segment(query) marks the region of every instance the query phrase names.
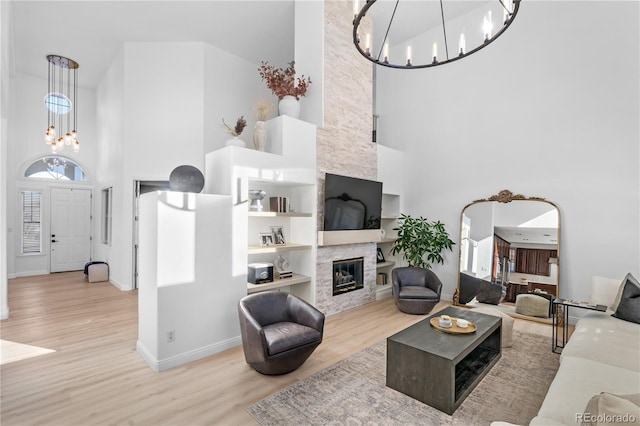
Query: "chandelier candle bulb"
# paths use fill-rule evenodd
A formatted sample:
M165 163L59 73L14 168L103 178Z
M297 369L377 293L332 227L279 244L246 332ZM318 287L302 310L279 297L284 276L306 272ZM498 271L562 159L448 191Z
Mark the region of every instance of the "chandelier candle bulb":
M353 3L353 9L354 19L356 18L359 12L360 8L359 0L354 0Z
M365 52L369 55L370 55L371 41L371 37L370 33L366 33L365 36Z
M460 34L459 43L459 53L460 55L464 55L465 54L466 46L466 42L464 33L462 33Z
M411 66L412 56L412 50L411 46L407 46L407 66Z
M492 22L492 12L488 11L485 16L484 21L483 28L485 41L487 41L491 38Z
M437 62L438 50L437 43L434 42L432 48L432 52L433 62Z

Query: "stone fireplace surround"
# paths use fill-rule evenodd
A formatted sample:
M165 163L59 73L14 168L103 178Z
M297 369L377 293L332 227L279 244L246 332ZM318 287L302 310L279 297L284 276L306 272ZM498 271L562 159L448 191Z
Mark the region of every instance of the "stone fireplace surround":
M317 254L316 287L316 307L327 315L330 315L375 301L376 275L376 243L364 243L325 247L318 247ZM357 258L364 257L364 288L333 296L333 262L345 259Z
M360 59L352 46L352 3L347 1L329 1L324 4L324 123L318 128L316 149L318 180L318 230L322 230L324 198L324 173L332 173L373 180L377 180L378 168L377 147L371 140L372 125L371 114L373 102L373 85L372 68L368 61ZM375 301L376 294L376 243L364 243L323 246L317 247L315 306L327 315L333 314ZM333 261L364 257L364 288L333 296Z

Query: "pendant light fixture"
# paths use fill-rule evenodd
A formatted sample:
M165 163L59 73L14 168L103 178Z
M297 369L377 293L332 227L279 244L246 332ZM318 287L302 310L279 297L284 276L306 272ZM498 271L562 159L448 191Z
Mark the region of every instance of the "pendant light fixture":
M71 146L74 152L79 152L79 143L77 133L77 89L78 85L77 76L79 64L71 59L56 55L48 55L48 90L44 100L48 113L48 125L45 135L45 141L51 148L52 153L60 153L67 146Z
M513 21L519 9L520 0L498 0L476 1L442 0L367 0L360 8L360 1L354 0L353 9L353 42L359 53L370 61L378 65L401 69L427 68L445 64L464 58L484 48L504 33ZM494 31L494 21L501 16L498 30ZM457 41L457 50L448 45Z

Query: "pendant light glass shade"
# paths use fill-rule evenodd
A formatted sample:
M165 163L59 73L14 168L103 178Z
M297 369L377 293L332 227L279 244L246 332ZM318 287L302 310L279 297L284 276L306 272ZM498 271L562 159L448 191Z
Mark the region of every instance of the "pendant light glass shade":
M50 145L52 153L60 153L66 145L72 146L75 152L79 152L79 142L77 138L77 92L78 84L77 75L79 64L73 60L57 55L48 55L48 89L44 101L47 111L48 126L45 135L45 144Z

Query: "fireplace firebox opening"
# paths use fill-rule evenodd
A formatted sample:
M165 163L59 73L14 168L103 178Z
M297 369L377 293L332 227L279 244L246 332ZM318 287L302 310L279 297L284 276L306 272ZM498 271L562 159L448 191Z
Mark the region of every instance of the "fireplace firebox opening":
M333 296L364 288L364 279L363 281L364 257L348 259L343 260L333 261Z

